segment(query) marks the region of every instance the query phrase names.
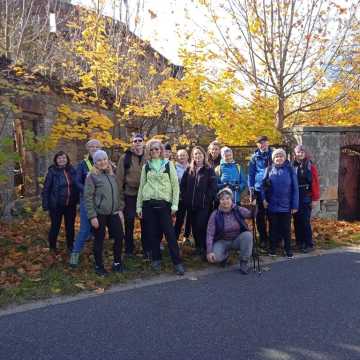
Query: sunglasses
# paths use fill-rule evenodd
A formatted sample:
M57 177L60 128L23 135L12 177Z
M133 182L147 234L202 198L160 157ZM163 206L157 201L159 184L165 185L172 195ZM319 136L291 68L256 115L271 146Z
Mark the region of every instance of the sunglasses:
M159 148L153 147L155 148L151 148L150 151L158 151L161 149Z
M144 141L141 139L137 139L133 140L133 143L141 143Z

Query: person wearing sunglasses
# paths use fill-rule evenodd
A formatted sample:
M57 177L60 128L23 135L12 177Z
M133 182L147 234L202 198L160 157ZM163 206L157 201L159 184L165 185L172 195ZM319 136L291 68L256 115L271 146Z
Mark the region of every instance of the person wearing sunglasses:
M124 207L123 211L125 220L125 257L132 257L134 254L134 226L136 214L136 203L137 195L140 183L141 170L145 162L144 153L144 138L142 134L134 134L131 140L132 144L130 148L123 154L118 163L116 174L118 185L121 190L119 195L124 197L123 201ZM148 258L149 256L150 249L146 247L147 242L143 239L145 234L143 227L143 222L140 220L141 230L141 240L144 258Z
M172 221L172 217L178 209L179 195L179 185L176 170L172 162L163 157L164 146L158 139L153 139L147 142L145 152L146 163L142 169L139 189L137 199L137 213L139 217L143 219L146 235L146 239L151 247L152 264L152 268L157 271L161 271L161 257L159 239L163 232L167 241L170 255L177 275L184 275L184 269L180 256Z

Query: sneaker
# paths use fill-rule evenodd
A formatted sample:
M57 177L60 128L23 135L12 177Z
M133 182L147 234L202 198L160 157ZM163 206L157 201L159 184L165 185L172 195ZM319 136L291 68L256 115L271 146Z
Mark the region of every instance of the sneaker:
M312 245L312 247L308 247L303 250L303 253L310 253L316 250L315 249Z
M290 254L287 254L287 258L290 259L294 259L294 255L292 253L288 253Z
M95 273L99 276L104 277L108 275L108 273L104 267L102 266L95 266Z
M152 261L151 266L154 271L161 271L161 261L157 260L158 261Z
M276 257L277 256L276 253L270 252L269 251L268 256L272 257Z
M165 248L163 243L161 241L160 246L160 251L163 252Z
M78 252L72 252L70 256L70 258L69 263L70 267L74 267L74 268L78 266L79 262L80 253Z
M249 261L247 260L240 260L240 272L245 275L249 274Z
M112 268L112 270L113 272L122 273L124 272L123 265L120 263L113 263Z
M185 272L183 265L180 263L181 264L174 265L174 268L176 275L183 276Z
M190 239L185 237L184 236L182 243L183 246L192 246L192 243Z
M152 252L148 251L144 253L143 256L143 260L146 261L151 261L151 253Z

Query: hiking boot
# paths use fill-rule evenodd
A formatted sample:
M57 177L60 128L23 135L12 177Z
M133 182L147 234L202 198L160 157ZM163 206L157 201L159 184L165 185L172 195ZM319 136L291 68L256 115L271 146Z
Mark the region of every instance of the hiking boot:
M108 275L108 273L104 267L105 266L95 266L95 272L98 276L103 277L104 277Z
M79 261L80 253L78 252L72 252L70 255L69 265L74 268L78 266L79 265Z
M312 247L308 247L303 249L303 253L306 253L304 254L309 253L310 253L316 250L315 249L312 245Z
M124 272L123 265L120 263L113 263L112 268L112 270L113 272L122 273Z
M245 275L249 274L249 259L241 259L240 262L240 272Z
M156 261L152 261L151 266L154 271L161 271L161 261L157 260Z
M181 264L174 265L174 268L176 275L183 276L185 272L183 265L180 263Z
M270 252L269 251L268 256L272 257L276 257L277 256L275 252Z
M294 255L292 253L288 253L287 256L288 259L291 260L289 259L294 259Z

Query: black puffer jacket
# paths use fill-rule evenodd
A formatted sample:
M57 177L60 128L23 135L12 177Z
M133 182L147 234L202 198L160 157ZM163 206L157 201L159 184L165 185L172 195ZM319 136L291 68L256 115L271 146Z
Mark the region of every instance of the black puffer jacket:
M78 202L79 197L79 193L75 183L76 171L71 165L64 168L61 168L54 165L49 167L48 172L46 176L44 185L42 193L42 204L44 210L54 209L58 207L73 206Z
M196 175L191 173L190 168L187 168L182 178L180 186L180 196L181 200L185 202L186 207L192 209L200 209L209 208L212 204L216 196L217 188L217 178L214 170L207 166L203 166L205 167L200 168Z

